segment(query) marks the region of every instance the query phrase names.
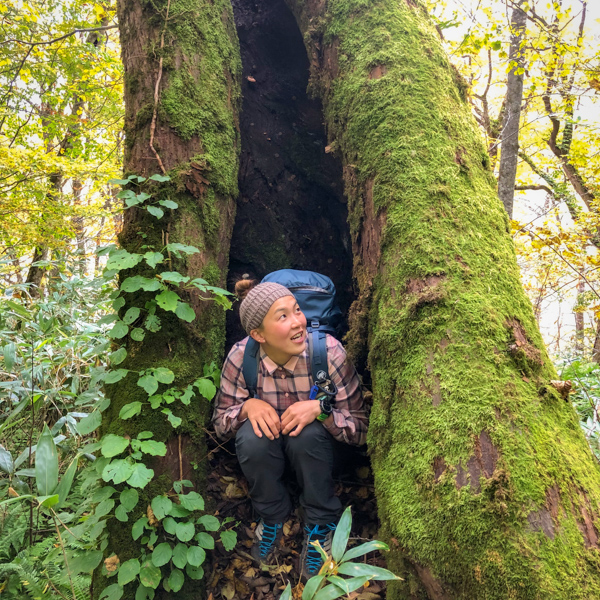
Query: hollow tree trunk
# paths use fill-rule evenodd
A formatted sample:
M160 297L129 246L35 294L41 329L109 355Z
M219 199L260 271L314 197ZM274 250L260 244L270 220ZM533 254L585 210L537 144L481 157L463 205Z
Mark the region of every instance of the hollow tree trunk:
M230 3L226 0L194 0L185 3L178 0L120 0L117 6L125 77L126 132L125 173L147 176L161 172L157 155L171 180L148 189L155 199L170 199L180 206L158 221L142 209L128 209L118 241L130 252L145 252L148 246L160 250L168 243L176 242L196 246L201 252L164 266L164 270L177 270L192 277L202 277L212 285L223 286L235 211L239 144L237 123L240 98L240 70L239 51ZM178 430L173 430L160 410L144 409L139 418L122 421L118 415L123 405L138 400L147 405L148 395L136 384L138 377L131 374L108 389L112 405L103 415L102 432L133 436L145 429L154 432L154 439L167 442L167 457L149 463L156 473L152 482L143 490L137 512L126 524L110 521L107 554L116 553L122 562L140 554L138 543L132 540L130 524L145 513L149 498L171 489L173 480L190 479L202 493L205 452L203 426L211 406L196 395L189 406L171 404L173 412L184 420ZM196 295L182 297L194 307L196 320L188 325L170 313L157 312L163 324L157 333L147 332L143 342L127 341L128 357L120 366L137 372L147 368L166 367L175 373L174 387L186 386L203 374L203 366L221 359L224 341L224 311L212 302L201 301ZM199 583L187 579L177 598L197 598ZM126 294L128 301L122 311L133 305L144 307L144 295ZM121 273L122 278L137 274L150 275L140 267ZM98 574L94 587L96 596L106 583ZM157 117L153 142L155 154L150 145L153 114ZM127 586L124 598L134 598L135 585ZM155 85L160 78L158 105L155 112ZM159 587L156 597L173 597ZM164 48L160 43L164 32Z
M373 379L374 402L369 436L381 522L392 547L390 563L406 580L389 591L389 598L473 599L540 598L591 598L600 595L597 523L600 499L600 476L571 407L549 383L556 378L520 282L505 211L496 194L488 157L465 100L465 86L445 56L425 11L416 1L287 0L298 20L311 58L312 88L322 98L330 143L342 158L360 297L354 306L348 346L356 357L368 344L368 361Z

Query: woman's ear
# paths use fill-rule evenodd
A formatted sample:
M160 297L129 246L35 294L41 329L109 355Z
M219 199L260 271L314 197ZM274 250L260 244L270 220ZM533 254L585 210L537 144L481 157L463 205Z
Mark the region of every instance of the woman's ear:
M251 337L260 344L265 342L265 338L261 335L259 330L257 329L252 329L250 333L250 337Z

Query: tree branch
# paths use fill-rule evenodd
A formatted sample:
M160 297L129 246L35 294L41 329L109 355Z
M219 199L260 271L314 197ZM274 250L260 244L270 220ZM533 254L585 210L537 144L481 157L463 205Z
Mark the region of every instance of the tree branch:
M0 44L15 43L26 45L32 47L40 45L49 45L61 41L78 33L93 32L105 31L119 27L116 25L109 25L100 27L76 29L59 37L47 41L37 42L32 42L11 38L0 42Z

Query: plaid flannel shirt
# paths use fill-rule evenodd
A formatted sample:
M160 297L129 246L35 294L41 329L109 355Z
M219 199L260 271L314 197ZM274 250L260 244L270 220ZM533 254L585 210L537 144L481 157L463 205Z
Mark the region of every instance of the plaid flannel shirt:
M332 336L328 335L326 339L329 373L337 389L333 411L333 424L323 424L336 440L354 445L365 444L367 427L367 416L363 401L359 378L353 365L346 358L346 353L341 343ZM281 416L290 405L298 401L308 400L311 387L311 376L308 346L303 353L292 357L284 366L279 366L268 357L261 348L258 372L257 397L269 403ZM242 371L244 351L248 337L233 346L226 359L222 370L220 386L216 399L213 422L217 435L223 439L231 438L245 421L237 419L243 403L249 397Z

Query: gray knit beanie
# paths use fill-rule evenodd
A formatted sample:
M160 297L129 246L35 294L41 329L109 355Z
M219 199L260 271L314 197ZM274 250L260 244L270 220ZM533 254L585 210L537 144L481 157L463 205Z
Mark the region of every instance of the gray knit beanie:
M293 296L291 291L281 284L270 282L258 284L249 291L240 306L239 312L242 325L248 336L252 330L258 328L274 302L282 297Z

